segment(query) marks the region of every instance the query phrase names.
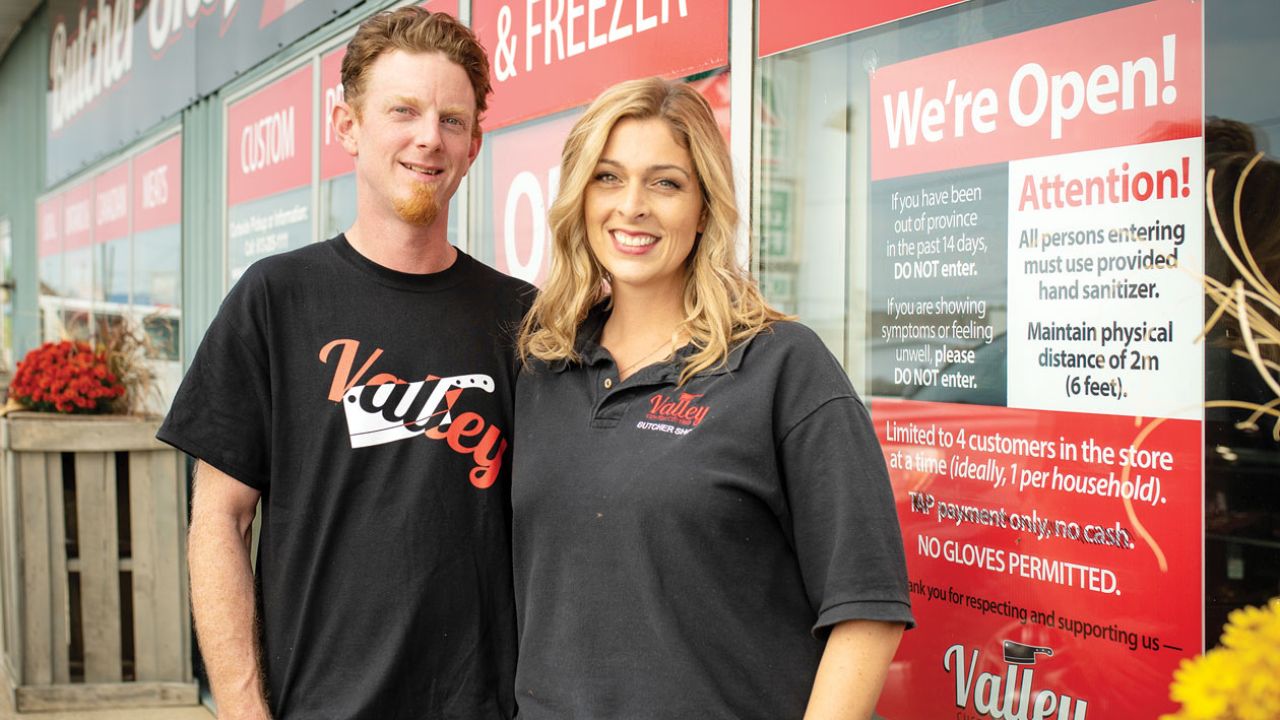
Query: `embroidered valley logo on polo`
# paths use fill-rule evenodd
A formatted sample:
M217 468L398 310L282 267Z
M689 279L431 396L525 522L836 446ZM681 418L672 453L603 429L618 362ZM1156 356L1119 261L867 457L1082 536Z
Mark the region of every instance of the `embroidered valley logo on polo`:
M648 398L649 409L646 415L646 421L638 422L636 428L657 431L677 435L686 435L700 424L711 408L697 403L703 394L694 394L675 390L668 392L658 392Z
M696 401L704 396L700 394L692 394L679 391L675 391L675 400L663 392L656 393L649 398L650 410L646 417L650 420L661 422L672 422L688 427L697 427L706 416L710 407L696 405Z

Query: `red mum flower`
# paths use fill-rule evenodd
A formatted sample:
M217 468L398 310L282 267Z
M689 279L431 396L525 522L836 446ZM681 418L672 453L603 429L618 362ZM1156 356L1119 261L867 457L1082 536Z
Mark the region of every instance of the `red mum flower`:
M82 342L62 341L55 343L47 343L31 351L17 366L10 388L10 395L22 404L35 410L63 412L100 412L108 410L111 399L123 396L125 389L109 368L106 354L94 351L88 344Z

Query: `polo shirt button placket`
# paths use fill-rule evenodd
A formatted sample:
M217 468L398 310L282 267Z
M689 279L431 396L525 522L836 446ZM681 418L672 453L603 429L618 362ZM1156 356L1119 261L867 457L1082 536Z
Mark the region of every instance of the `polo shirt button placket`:
M599 428L612 428L617 426L629 403L626 398L616 395L622 392L621 383L612 373L616 371L616 366L600 367L600 373L596 375L597 387L601 388L596 394L596 399L592 413L591 426Z

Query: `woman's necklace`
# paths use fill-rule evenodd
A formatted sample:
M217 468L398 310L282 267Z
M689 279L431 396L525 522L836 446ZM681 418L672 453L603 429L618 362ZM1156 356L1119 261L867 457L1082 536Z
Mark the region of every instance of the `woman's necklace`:
M669 346L674 346L676 336L673 332L673 335L662 343L634 361L625 367L620 367L619 372L619 378L620 380L628 376L629 372L634 369L646 360L648 360L661 350Z

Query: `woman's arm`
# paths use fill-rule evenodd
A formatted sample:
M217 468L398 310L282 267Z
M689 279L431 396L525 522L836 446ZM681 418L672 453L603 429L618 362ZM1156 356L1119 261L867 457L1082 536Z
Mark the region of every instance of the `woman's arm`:
M904 629L903 624L866 620L850 620L839 623L832 629L816 675L804 720L865 720L871 717L885 680L889 665L896 651Z

